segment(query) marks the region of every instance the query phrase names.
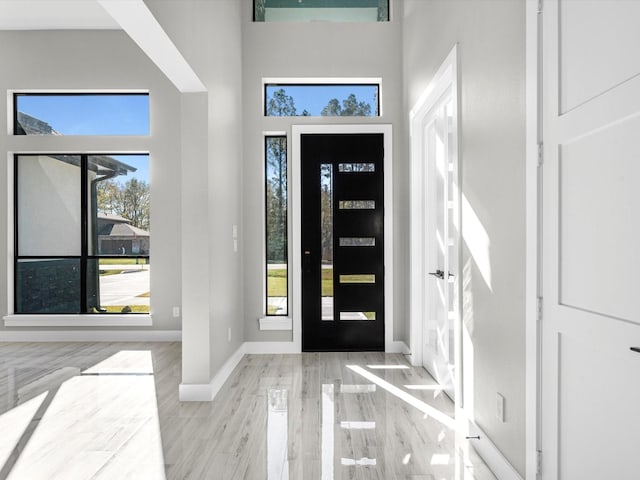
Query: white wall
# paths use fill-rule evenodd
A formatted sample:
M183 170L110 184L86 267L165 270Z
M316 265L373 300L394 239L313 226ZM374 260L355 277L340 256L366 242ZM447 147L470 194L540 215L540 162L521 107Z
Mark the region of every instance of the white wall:
M290 138L291 124L346 123L385 123L394 125L394 134L399 138L403 114L402 96L401 19L386 23L327 23L323 22L297 23L252 23L251 1L244 1L242 18L244 123L243 220L245 332L247 341L291 341L291 332L258 331L258 318L264 315L264 251L263 190L264 186L263 131L286 131ZM361 77L382 77L382 117L365 119L313 117L263 117L262 80L266 77L276 78ZM408 165L402 142L394 140L393 177L401 179L394 186L394 278L394 336L395 340L407 341L408 269L408 189L406 188ZM296 286L290 284L289 293Z
M474 392L465 392L465 399L473 408L474 419L522 475L525 463L525 318L524 299L525 277L525 37L525 2L509 0L456 1L444 0L404 0L403 5L403 29L405 108L411 109L454 44L458 42L460 90L461 177L462 193L471 208L463 209L463 321L472 341L472 348L462 353L473 367L464 373L474 376ZM506 423L496 419L496 392L505 396ZM483 235L477 235L484 228L490 243L481 242Z
M241 224L242 113L241 38L240 3L236 0L201 1L197 0L145 0L148 7L208 90L206 94L183 94L182 127L184 173L190 175L184 183L182 227L185 264L189 268L183 268L183 298L191 299L184 306L183 337L183 383L207 384L231 355L244 341L241 277L242 252L233 250L232 226ZM231 342L226 336L231 328Z
M149 330L180 330L181 324L180 318L172 318L172 307L180 304L181 269L180 250L180 122L180 97L175 88L127 36L122 31L1 31L0 36L0 63L2 67L0 84L0 121L0 152L40 151L68 153L150 151L151 215L151 229L153 237L151 244L151 307L154 325ZM150 93L151 135L147 137L66 137L9 136L8 90L17 90L32 89L148 89ZM12 248L13 201L8 195L1 195L0 201L0 252L10 252L0 256L0 315L7 315L10 303ZM4 193L11 184L9 162L3 163L4 167L0 169L0 184ZM6 329L0 324L0 331L18 329L13 327Z

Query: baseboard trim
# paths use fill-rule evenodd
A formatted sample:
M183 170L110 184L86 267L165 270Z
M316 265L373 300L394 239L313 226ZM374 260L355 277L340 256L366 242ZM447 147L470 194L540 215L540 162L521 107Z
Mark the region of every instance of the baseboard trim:
M181 384L179 386L179 400L183 402L208 402L212 400L211 388L211 384Z
M501 480L523 480L523 478L512 465L504 456L496 446L475 422L468 420L469 436L480 436L478 440L475 439L470 442L473 447L482 458L496 477Z
M220 390L235 368L242 359L245 353L245 344L243 343L227 360L208 384L179 384L179 400L185 402L208 402L213 400Z
M216 396L226 381L230 376L235 368L241 361L245 353L246 347L246 343L242 343L239 347L223 365L210 382L211 390L211 400Z
M183 339L181 330L54 330L2 330L0 333L0 342L179 342Z
M55 314L37 315L22 314L18 315L8 315L3 317L5 327L74 327L78 328L91 327L114 327L153 326L151 314L133 314L129 315L113 314L78 314L74 315L68 314Z
M392 342L386 346L386 348L385 352L388 353L396 353L407 354L411 353L409 348L404 341L394 341Z

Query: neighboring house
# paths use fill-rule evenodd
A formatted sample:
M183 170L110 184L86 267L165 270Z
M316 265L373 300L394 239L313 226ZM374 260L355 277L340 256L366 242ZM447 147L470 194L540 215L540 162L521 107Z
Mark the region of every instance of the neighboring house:
M22 135L36 135L40 134L53 135L62 135L55 131L48 123L23 112L17 112L16 130L15 134Z
M130 220L114 214L99 213L97 217L97 231L99 246L99 250L102 255L119 255L148 255L149 251L150 236L149 232L132 225Z

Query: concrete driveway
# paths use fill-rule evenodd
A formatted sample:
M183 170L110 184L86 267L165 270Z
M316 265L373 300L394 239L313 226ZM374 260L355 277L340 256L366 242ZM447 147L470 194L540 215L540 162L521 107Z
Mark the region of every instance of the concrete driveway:
M136 265L134 270L131 266L122 266L128 268L126 269L115 266L108 266L112 269L124 269L122 273L100 277L100 301L101 305L149 305L149 297L138 297L138 295L144 294L150 292L150 266L145 266L143 271Z

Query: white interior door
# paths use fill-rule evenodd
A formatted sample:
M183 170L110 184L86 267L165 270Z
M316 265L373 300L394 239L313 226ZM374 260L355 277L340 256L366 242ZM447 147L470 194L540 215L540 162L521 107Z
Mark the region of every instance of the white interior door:
M423 364L450 396L454 399L455 368L454 347L457 301L455 289L457 278L457 271L455 263L457 256L457 243L454 238L455 232L453 191L454 193L454 133L451 128L453 103L451 92L447 91L434 106L427 118L424 127L424 147L426 167L426 182L425 209L427 216L425 235L426 267L429 276L426 282L426 304L423 333Z
M640 2L633 0L546 0L543 12L543 135L544 142L543 197L542 293L543 297L541 399L542 479L640 479L640 354L631 349L640 346L640 216L638 212L640 205L640 71Z
M459 304L459 216L460 192L458 187L457 124L457 51L455 46L441 66L425 92L411 112L411 340L412 364L424 366L440 384L445 392L458 404L461 400L460 375L457 369L461 357Z

